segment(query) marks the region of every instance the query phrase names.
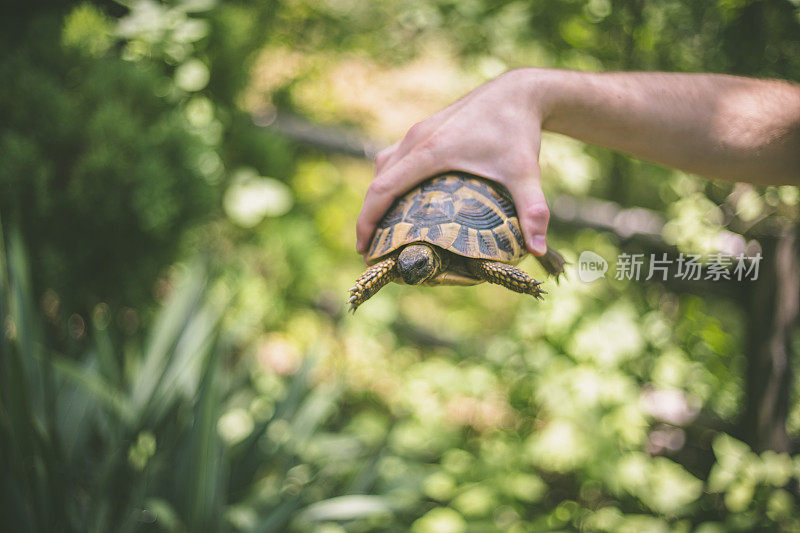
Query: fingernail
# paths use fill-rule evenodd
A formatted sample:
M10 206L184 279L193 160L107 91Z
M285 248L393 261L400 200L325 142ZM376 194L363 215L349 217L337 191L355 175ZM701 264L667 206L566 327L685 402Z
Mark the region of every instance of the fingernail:
M547 248L545 236L541 235L535 235L532 240L531 246L535 254L542 255L547 252Z

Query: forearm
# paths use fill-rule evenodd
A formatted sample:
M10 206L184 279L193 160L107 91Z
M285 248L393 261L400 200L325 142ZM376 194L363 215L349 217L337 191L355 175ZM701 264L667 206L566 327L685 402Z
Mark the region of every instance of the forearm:
M525 69L513 72L530 91L531 104L537 108L543 128L657 163L713 178L768 184L800 184L800 87L782 81L753 79L710 74L626 73L592 73L539 69Z
M800 184L800 87L784 82L708 74L627 73L590 73L534 68L513 70L479 87L455 103L412 127L404 139L376 156L376 178L369 187L358 223L358 250L364 254L377 223L399 196L432 175L453 169L468 172L503 184L512 193L527 247L538 257L546 253L545 237L550 213L541 187L538 160L542 128L668 166L708 177L762 184Z

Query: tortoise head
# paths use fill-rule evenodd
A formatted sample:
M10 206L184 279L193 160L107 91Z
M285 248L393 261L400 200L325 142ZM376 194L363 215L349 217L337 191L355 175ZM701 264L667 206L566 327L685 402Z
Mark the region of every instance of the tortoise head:
M433 247L426 244L410 244L403 248L398 257L397 269L404 282L410 285L418 285L430 279L439 273L442 265L442 259L439 253Z

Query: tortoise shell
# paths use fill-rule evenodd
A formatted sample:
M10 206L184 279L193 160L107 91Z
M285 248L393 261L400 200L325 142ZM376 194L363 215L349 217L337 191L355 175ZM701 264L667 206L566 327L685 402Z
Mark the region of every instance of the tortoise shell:
M464 257L493 260L513 264L517 262L527 254L515 207L508 191L501 185L469 174L450 172L427 180L398 199L379 224L373 237L366 259L370 265L407 244L421 242L432 244Z

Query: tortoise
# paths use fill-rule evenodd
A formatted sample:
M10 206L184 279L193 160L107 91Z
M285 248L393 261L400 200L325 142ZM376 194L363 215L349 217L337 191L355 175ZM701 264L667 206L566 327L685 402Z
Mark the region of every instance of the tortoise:
M527 253L517 214L509 192L500 184L464 172L448 172L426 180L397 200L378 225L365 258L369 266L350 290L349 304L352 312L390 281L412 285L475 285L485 281L503 286L513 291L531 295L540 299L545 292L538 287L542 283L515 266ZM565 261L556 250L548 248L547 254L537 258L547 272L556 277L563 273Z

